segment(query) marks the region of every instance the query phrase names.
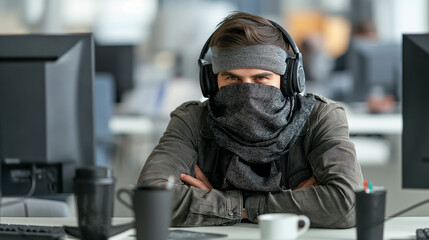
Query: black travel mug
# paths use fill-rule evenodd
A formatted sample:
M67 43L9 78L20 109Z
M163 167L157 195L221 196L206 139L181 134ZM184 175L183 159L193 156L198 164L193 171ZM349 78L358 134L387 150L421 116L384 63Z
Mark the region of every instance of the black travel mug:
M363 190L355 192L356 202L356 222L357 240L383 240L384 221L385 213L386 191L385 189L376 189L372 192L368 193Z
M78 218L78 223L82 240L104 240L108 238L111 225L111 219L113 215L113 211L114 189L115 179L113 176L113 172L111 169L103 167L93 167L89 168L81 168L76 170L76 175L74 181L74 188Z

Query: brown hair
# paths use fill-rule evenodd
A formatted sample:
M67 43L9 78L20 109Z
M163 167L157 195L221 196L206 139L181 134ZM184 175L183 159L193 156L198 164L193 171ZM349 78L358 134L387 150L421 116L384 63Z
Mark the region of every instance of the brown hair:
M215 46L221 49L234 49L254 45L273 45L278 46L286 51L289 49L289 44L283 37L282 32L273 25L268 19L255 15L243 12L236 12L226 17L218 26L211 38L210 46Z

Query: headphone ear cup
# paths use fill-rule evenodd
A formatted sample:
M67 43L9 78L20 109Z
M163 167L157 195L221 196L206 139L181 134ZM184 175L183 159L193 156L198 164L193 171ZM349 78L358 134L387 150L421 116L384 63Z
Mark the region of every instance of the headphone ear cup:
M217 93L218 89L217 79L217 75L213 73L212 66L212 64L211 64L206 68L208 79L209 91L209 97L215 97L213 96Z
M217 76L213 73L212 68L212 64L203 64L201 65L200 66L200 85L202 92L203 96L207 98L214 96L214 95L217 91L218 86L217 83Z
M282 77L281 90L284 96L287 97L292 96L294 95L292 89L291 81L293 68L293 59L287 58L286 61L286 69L285 73Z
M293 85L292 87L294 93L297 94L304 92L305 88L305 74L302 61L302 57L301 53L298 53L297 59L293 60L295 61L293 81Z
M204 97L208 97L209 93L208 89L208 85L207 81L208 77L206 75L205 66L201 64L201 59L199 65L200 69L199 74L200 86L202 93Z
M287 66L285 75L283 83L283 89L285 90L282 90L286 97L287 96L294 96L304 91L305 85L305 75L302 63L300 60L288 58L286 61Z

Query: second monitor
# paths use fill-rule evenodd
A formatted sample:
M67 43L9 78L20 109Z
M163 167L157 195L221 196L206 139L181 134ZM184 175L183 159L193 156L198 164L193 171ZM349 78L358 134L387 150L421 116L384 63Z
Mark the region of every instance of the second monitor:
M353 97L353 101L365 101L372 95L393 95L397 102L400 98L401 92L401 48L399 44L380 43L376 44L367 42L357 42L354 46L350 58L351 70L353 77L354 92Z

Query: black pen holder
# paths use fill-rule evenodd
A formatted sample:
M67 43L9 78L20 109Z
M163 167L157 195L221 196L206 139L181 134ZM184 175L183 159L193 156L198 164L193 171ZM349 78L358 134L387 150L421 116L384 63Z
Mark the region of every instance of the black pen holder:
M355 192L356 202L356 222L357 240L383 240L384 220L385 213L386 193L386 189L377 189L372 192L368 193L363 190Z

